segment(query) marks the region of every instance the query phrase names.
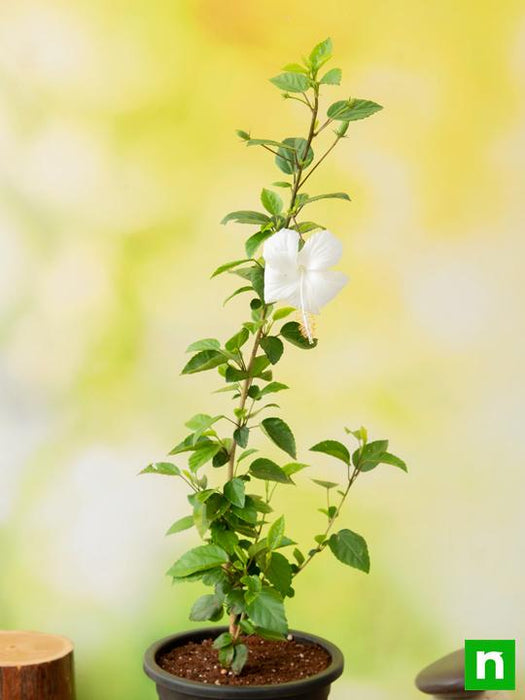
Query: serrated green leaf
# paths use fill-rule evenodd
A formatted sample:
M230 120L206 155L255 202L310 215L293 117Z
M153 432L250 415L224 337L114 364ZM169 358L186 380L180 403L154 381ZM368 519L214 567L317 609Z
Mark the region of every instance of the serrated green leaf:
M316 70L326 63L331 57L333 48L331 39L329 37L323 41L317 44L311 52L309 58L312 67Z
M219 222L223 225L231 221L242 224L264 225L270 223L270 218L264 213L248 210L240 210L238 211L230 212Z
M382 455L388 450L388 440L376 440L368 443L357 450L352 454L352 459L354 466L363 472L366 472L372 470L380 464Z
M280 335L292 344L299 348L307 350L315 348L317 345L318 341L315 337L311 345L308 340L301 332L299 323L295 321L290 321L283 325L280 332Z
M239 675L244 667L248 658L248 647L242 643L237 643L234 648L234 654L233 659L231 663L231 669L234 675Z
M251 236L246 240L245 245L245 251L248 256L253 257L259 248L265 240L266 240L275 233L271 230L264 230L256 233Z
M248 427L244 426L236 429L233 436L238 445L243 448L247 447L250 432Z
M213 278L227 271L229 271L242 264L250 261L250 258L246 258L244 259L240 259L233 261L228 262L220 266L215 270L211 276ZM220 343L219 346L220 348ZM201 348L204 349L206 348Z
M296 446L295 439L291 430L287 424L281 419L277 417L270 417L265 419L261 422L261 426L266 435L281 449L295 459L296 457Z
M171 463L165 462L156 462L150 464L141 471L140 474L146 474L151 473L165 475L176 476L180 476L181 472L179 468L175 465Z
M285 65L282 70L288 72L294 72L299 73L308 74L308 69L305 67L297 63L290 63L286 65Z
M231 645L233 641L233 636L228 632L223 632L216 638L212 645L214 649L220 649Z
M261 338L260 343L261 347L272 364L276 364L282 356L284 349L283 343L278 337L274 336L268 336Z
M305 74L294 72L284 72L270 79L271 83L283 91L293 93L299 93L307 91L310 86L310 82Z
M207 338L195 342L191 344L187 347L186 352L197 352L203 350L216 350L220 349L220 342L216 339L211 338Z
M308 167L311 163L314 157L314 153L311 147L307 149L308 143L304 138L290 137L283 140L284 147L282 146L278 149L278 154L275 159L277 167L283 172L289 175L294 173L300 168ZM286 146L291 146L294 150L291 155Z
M366 573L369 573L370 567L370 563L368 550L366 542L363 537L352 531L347 529L343 529L329 538L328 545L338 560L354 568L356 568Z
M245 504L245 485L243 480L237 477L236 477L226 483L223 490L225 496L231 504L240 508L243 508Z
M311 197L310 196L305 200L304 205L309 204L316 201L326 199L339 199L348 201L352 201L351 200L348 194L343 192L337 192L333 193L323 194Z
M222 364L226 364L227 360L227 356L216 350L202 350L195 355L187 362L182 371L181 374L191 374L215 368Z
M337 101L328 108L327 114L329 118L336 120L347 122L364 119L383 109L382 106L372 101L354 98L347 100Z
M193 452L189 459L188 463L191 471L195 472L202 466L212 459L218 453L221 448L220 444L211 443L210 445L206 445Z
M255 625L271 632L279 633L280 635L287 634L288 628L284 607L281 595L276 590L269 588L263 588L257 596L247 607L247 611L249 618Z
M264 480L287 484L293 484L292 480L285 473L277 464L270 460L265 458L257 458L250 466L249 470L250 474L256 478Z
M302 222L298 224L294 229L301 233L307 233L319 229L324 229L324 226L310 221L305 221L307 222Z
M193 621L200 621L211 620L215 621L219 619L223 612L223 608L222 603L216 595L203 595L193 605L190 612L189 619Z
M341 69L337 68L333 68L326 73L320 80L320 84L339 85L341 81L342 77L342 73Z
M339 459L349 466L350 463L350 454L345 445L338 441L334 440L326 440L318 443L309 449L311 451L323 453Z
M270 527L266 539L266 545L268 550L272 551L278 548L282 541L284 535L285 527L285 521L284 516L281 516L277 519L276 519Z
M229 560L227 553L221 548L216 545L209 544L200 546L188 551L179 558L168 571L168 575L174 578L184 578L193 574L217 567L228 562Z
M272 552L269 564L265 571L266 579L278 590L281 595L286 596L290 588L292 580L292 570L289 562L283 555L277 552Z
M194 520L192 515L190 515L182 518L173 523L166 533L168 535L175 534L186 530L191 528L194 524Z
M234 335L225 343L225 347L228 351L233 353L241 348L247 341L249 337L249 331L243 327L239 332Z
M283 206L283 202L280 196L276 193L269 189L263 188L261 195L261 202L264 208L271 214L277 216L282 212Z

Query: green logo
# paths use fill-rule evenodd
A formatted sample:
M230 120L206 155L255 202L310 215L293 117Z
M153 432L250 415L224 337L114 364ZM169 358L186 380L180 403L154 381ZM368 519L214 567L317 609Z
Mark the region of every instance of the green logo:
M515 690L515 640L465 640L465 680L464 684L465 690Z

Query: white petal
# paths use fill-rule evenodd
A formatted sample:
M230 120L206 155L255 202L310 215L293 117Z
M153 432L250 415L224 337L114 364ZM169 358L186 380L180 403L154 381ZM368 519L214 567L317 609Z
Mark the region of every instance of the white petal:
M281 229L270 237L264 244L263 251L263 256L266 264L285 272L290 272L292 268L297 269L299 234L295 231L287 229Z
M285 301L295 307L298 298L299 282L299 273L296 267L291 268L286 271L284 271L267 263L265 268L264 277L264 297L266 304L278 301Z
M331 232L324 230L314 234L307 240L298 257L298 263L303 266L308 270L319 270L326 269L335 265L339 262L342 254L342 244Z
M303 288L304 310L308 313L312 313L317 314L323 306L336 296L340 290L344 287L348 280L346 276L342 272L331 271L307 270L304 274L303 281Z

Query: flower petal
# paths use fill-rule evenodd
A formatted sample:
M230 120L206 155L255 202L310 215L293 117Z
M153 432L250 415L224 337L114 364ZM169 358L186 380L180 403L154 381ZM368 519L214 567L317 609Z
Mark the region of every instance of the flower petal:
M264 299L266 304L278 301L286 301L294 307L298 299L299 281L299 275L298 270L293 268L285 272L271 265L267 264L265 268L264 277Z
M304 310L308 313L312 313L317 314L323 306L336 296L340 290L344 287L349 279L343 273L336 271L308 270L304 273L303 282L303 290Z
M292 268L296 271L298 266L297 262L298 252L299 234L295 231L287 229L281 229L270 237L264 244L263 251L263 257L266 264L285 272L290 272Z
M307 270L319 270L326 269L335 265L339 262L342 254L342 244L331 232L324 230L311 235L300 252L298 258L299 265L303 265Z

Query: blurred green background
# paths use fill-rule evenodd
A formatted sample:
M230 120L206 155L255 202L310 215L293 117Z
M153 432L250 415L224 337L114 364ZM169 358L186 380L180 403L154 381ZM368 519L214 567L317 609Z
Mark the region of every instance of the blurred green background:
M277 178L270 154L241 146L233 132L237 127L277 139L296 134L305 121L300 104L284 102L267 79L330 34L335 42L335 65L343 68L343 88L326 88L329 101L351 94L383 103L384 112L356 125L309 189L350 191L354 202L319 202L314 216L345 241L342 268L352 280L318 321L319 348L314 353L288 352L276 377L296 389L280 396L283 413L304 449L324 437L343 438L343 426L367 425L374 437L391 437L391 449L409 462L409 476L385 467L362 479L342 523L367 536L373 561L370 578L341 566L329 555L308 569L289 610L290 624L328 637L341 646L347 658L346 678L334 688L333 699L383 700L417 698L411 681L418 668L470 638L523 638L524 634L523 472L523 174L525 135L525 8L520 0L467 2L402 0L220 2L213 0L84 1L22 0L2 5L0 21L0 302L1 316L0 627L32 629L68 634L75 641L80 700L154 700L154 688L141 672L142 651L154 639L189 626L186 614L199 586L173 587L163 573L194 537L163 538L164 531L186 508L184 492L171 479L135 476L150 459L162 457L184 433L183 422L196 411L223 411L230 398L208 393L217 386L212 375L179 377L186 345L203 336L227 338L245 316L242 296L223 311L221 301L234 287L228 276L208 282L209 273L222 261L240 257L244 227L218 225L226 211L256 206L260 187ZM319 497L303 478L303 489L285 493L289 528L302 543L314 534L323 516L312 513ZM329 478L335 465L319 456L314 475Z

